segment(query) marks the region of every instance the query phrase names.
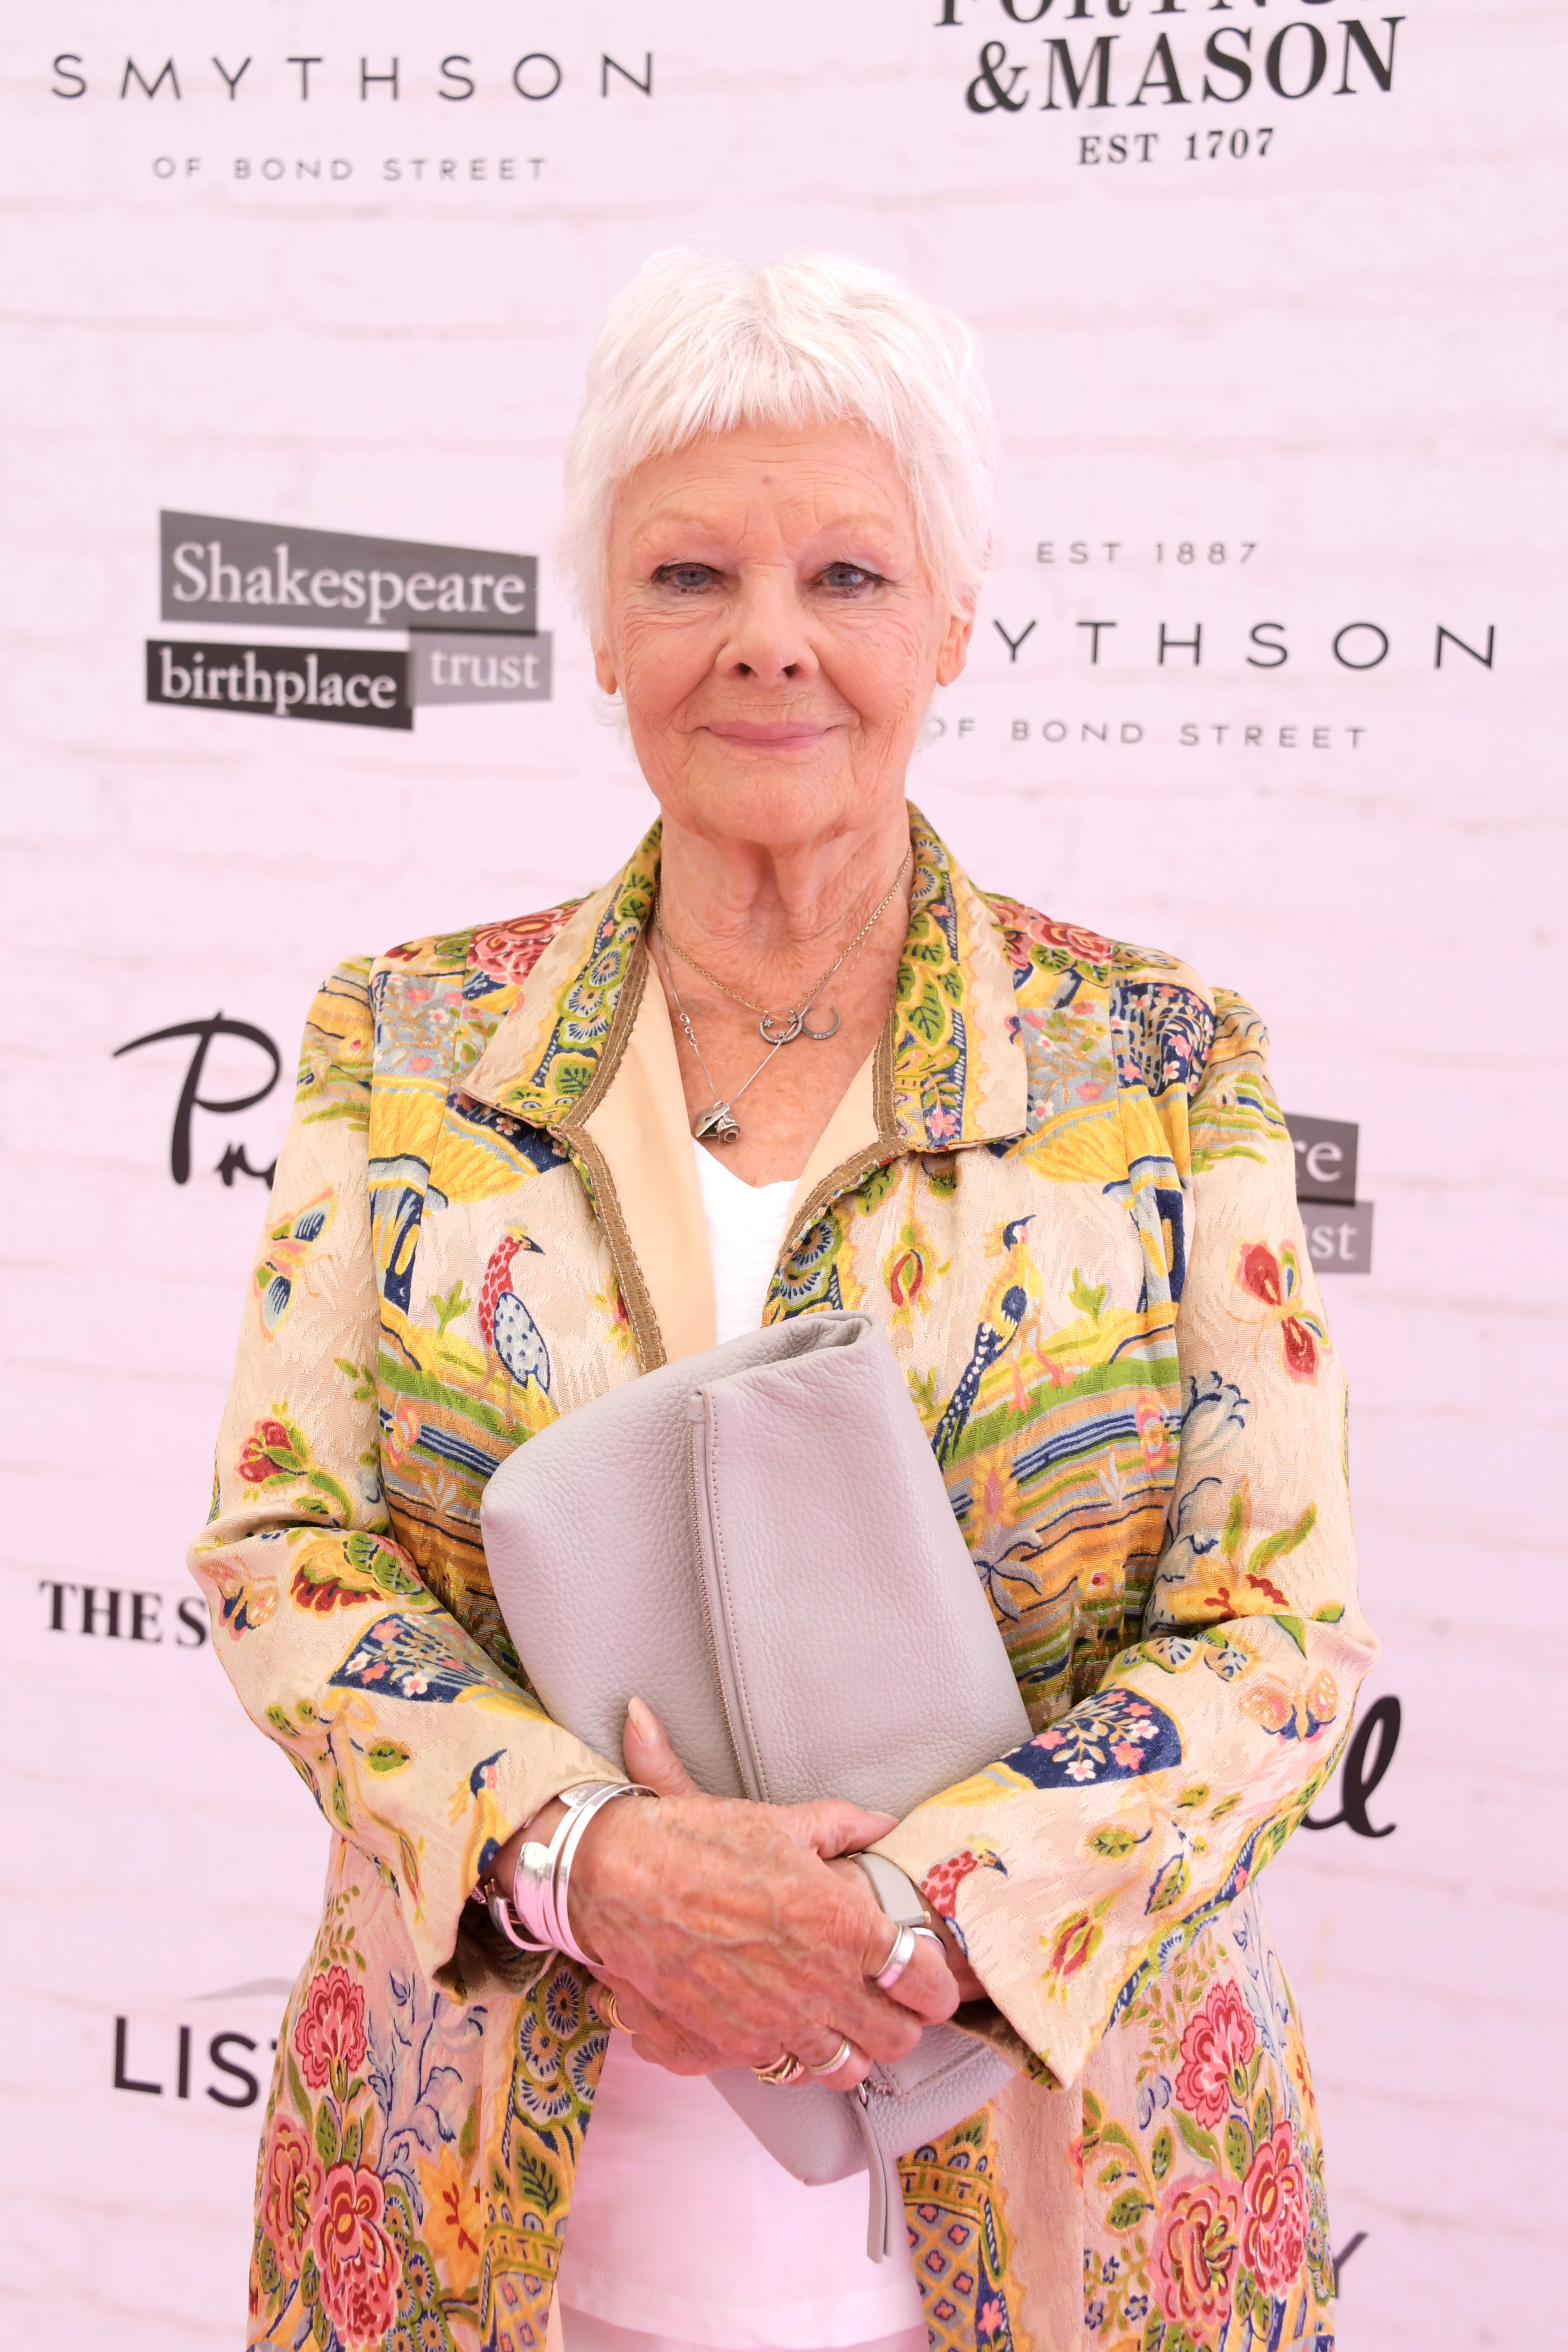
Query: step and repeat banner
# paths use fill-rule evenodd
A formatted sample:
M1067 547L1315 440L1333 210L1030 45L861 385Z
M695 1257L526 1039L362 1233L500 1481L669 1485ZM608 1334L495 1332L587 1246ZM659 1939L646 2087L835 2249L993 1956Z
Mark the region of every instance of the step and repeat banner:
M651 804L604 711L553 554L563 450L601 312L650 250L680 243L755 259L838 249L891 269L973 324L994 388L1004 448L1001 546L965 675L934 707L910 788L976 877L1077 922L1175 950L1262 1009L1294 1134L1307 1234L1353 1381L1352 1462L1368 1608L1386 1646L1344 1767L1268 1885L1315 2054L1349 2352L1560 2341L1548 2261L1551 1989L1552 1519L1536 1481L1555 1431L1559 1275L1541 1167L1558 812L1550 572L1561 465L1547 418L1563 37L1550 0L550 0L425 8L405 0L39 0L0 36L5 267L7 1223L5 1578L5 2340L67 2352L215 2352L240 2342L257 2129L283 2000L313 1933L325 1833L292 1773L239 1715L181 1556L206 1506L211 1451L310 992L342 954L543 905L605 877L640 835ZM269 1244L274 1278L309 1280L307 1236Z

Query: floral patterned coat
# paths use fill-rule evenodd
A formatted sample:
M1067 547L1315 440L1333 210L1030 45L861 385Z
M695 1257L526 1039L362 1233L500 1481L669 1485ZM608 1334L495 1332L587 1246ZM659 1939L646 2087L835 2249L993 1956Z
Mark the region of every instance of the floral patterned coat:
M1301 1240L1289 1137L1268 1084L1258 1019L1178 963L976 893L916 813L911 918L889 1024L802 1175L765 1318L843 1307L877 1314L899 1354L1036 1727L1029 1743L919 1808L885 1845L958 1928L995 2005L964 2013L1017 2062L1006 2093L902 2167L910 2245L934 2352L1327 2350L1331 2269L1315 2108L1299 2021L1252 1886L1325 1782L1373 1649L1354 1599L1340 1372ZM658 827L615 880L585 900L344 963L315 1000L220 1441L212 1519L192 1551L224 1661L250 1715L286 1751L336 1832L321 1932L288 2011L262 2137L247 2340L301 2352L536 2352L546 2318L605 2042L572 1963L520 1963L466 1898L496 1843L564 1784L618 1771L544 1716L490 1593L478 1528L482 1487L513 1445L621 1381L712 1342L711 1274L673 1042L644 940L658 880Z

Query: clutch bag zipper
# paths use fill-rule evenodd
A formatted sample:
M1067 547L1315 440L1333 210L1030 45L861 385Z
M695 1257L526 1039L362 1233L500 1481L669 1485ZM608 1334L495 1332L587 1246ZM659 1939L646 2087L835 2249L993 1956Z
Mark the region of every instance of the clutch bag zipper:
M695 1550L700 1569L699 1584L702 1615L737 1782L743 1792L749 1788L730 1696L729 1680L724 1675L706 1563L711 1548L712 1531L702 1492L705 1449L702 1443L706 1416L705 1398L700 1391L690 1401L691 1431L690 1472L688 1494Z

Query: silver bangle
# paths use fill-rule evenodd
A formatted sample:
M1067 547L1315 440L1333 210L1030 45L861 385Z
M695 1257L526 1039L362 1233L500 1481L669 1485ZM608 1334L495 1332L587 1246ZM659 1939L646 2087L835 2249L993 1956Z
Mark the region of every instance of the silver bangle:
M581 1838L594 1814L617 1797L658 1793L640 1785L619 1782L583 1782L556 1792L564 1809L548 1844L526 1839L519 1853L510 1901L493 1888L486 1900L491 1922L516 1948L533 1954L558 1950L581 1962L587 1958L571 1934L568 1907L570 1871Z
M578 1801L552 1846L558 1847L552 1885L555 1948L584 1965L588 1959L573 1935L569 1915L569 1887L572 1866L584 1831L595 1814L618 1797L654 1792L626 1783L604 1784Z

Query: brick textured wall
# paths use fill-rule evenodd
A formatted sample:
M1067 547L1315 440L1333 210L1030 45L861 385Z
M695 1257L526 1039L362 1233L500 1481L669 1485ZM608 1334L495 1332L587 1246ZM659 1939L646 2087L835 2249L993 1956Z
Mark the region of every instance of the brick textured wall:
M602 877L639 834L650 803L593 689L551 554L562 451L597 316L648 249L692 240L757 257L829 247L877 260L963 312L982 336L1005 436L1004 543L965 678L944 697L910 786L976 877L1079 921L1179 950L1264 1010L1288 1108L1361 1122L1363 1194L1378 1203L1375 1268L1329 1291L1355 1385L1354 1474L1367 1593L1405 1728L1372 1813L1394 1836L1299 1839L1268 1892L1313 2036L1331 2178L1350 2352L1560 2341L1547 2251L1558 2121L1550 2094L1555 1527L1533 1483L1554 1432L1561 1303L1547 1187L1561 816L1552 786L1547 566L1560 463L1547 417L1559 14L1543 0L1446 0L1362 22L1396 66L1385 94L1336 15L1266 0L1217 22L1249 36L1255 88L1237 104L1201 94L1213 9L1010 22L996 0L796 0L787 8L542 0L521 30L488 10L459 29L405 0L207 10L188 0L68 9L52 0L8 23L0 52L0 189L7 226L4 418L7 1266L3 1728L8 2340L75 2352L216 2352L238 2341L258 2106L247 2100L310 1933L324 1834L283 1761L250 1731L180 1604L263 1193L214 1171L231 1144L265 1167L282 1123L282 1091L235 1118L196 1114L191 1181L171 1181L168 1131L188 1047L111 1053L142 1033L222 1011L293 1046L311 986L339 954L542 903ZM428 710L399 734L146 706L142 645L156 634L160 508L542 553L542 624L557 634L550 703ZM1049 37L1115 37L1109 105L1075 110L1047 79ZM244 1094L266 1073L254 1045L214 1046L208 1093ZM520 98L511 68L531 49L560 64L553 97ZM1162 30L1180 80L1130 103ZM440 56L462 48L474 97L441 98Z

